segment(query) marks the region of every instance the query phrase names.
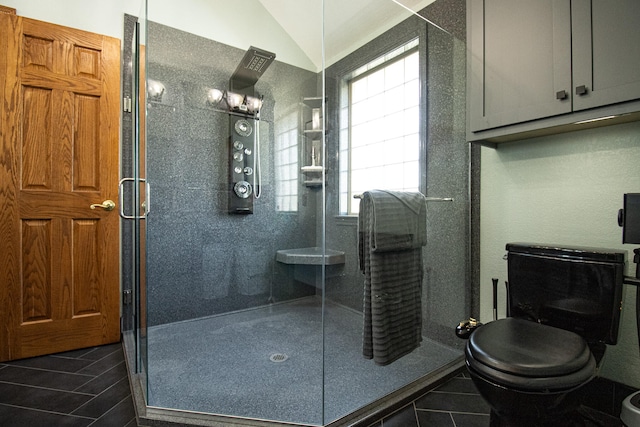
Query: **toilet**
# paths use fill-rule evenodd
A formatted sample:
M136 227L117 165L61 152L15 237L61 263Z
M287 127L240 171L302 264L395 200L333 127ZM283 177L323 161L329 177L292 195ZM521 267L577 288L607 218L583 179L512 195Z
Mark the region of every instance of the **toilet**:
M511 243L506 245L508 268L507 303L507 317L478 327L470 334L465 350L465 361L471 377L479 392L491 407L490 427L571 426L581 389L594 378L607 345L617 344L626 251L519 243Z

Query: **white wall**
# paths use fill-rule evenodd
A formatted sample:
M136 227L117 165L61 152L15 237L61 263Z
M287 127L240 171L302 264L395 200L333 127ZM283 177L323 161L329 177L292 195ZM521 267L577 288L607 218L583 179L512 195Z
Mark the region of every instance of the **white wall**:
M149 2L147 19L178 29L223 43L246 51L252 45L276 53L277 60L315 72L320 71L317 67L286 31L270 14L258 0L227 1L197 0L153 0ZM321 27L321 15L316 14L316 22L307 22L310 27ZM317 39L316 43L321 47L322 39ZM286 0L291 4L295 4L290 0Z
M632 245L622 245L621 229L617 224L617 212L622 206L624 193L640 192L640 123L626 124L527 140L501 145L496 149L482 148L481 173L481 321L492 320L492 306L491 277L500 277L500 292L499 314L504 315L504 282L506 278L505 243L516 241L581 245L628 250L628 275L634 275ZM619 345L608 348L602 368L602 374L611 379L640 388L640 355L635 323L635 288L626 285Z
M1 5L15 8L18 15L30 18L53 23L122 39L123 27L123 14L126 13L131 15L138 16L142 5L142 0L0 0Z
M151 0L149 4L148 19L194 34L215 40L245 50L251 45L275 52L279 61L317 72L318 68L268 12L258 0L242 0L243 9L239 7L237 1L185 0ZM144 0L0 0L0 4L15 8L18 15L122 39L123 35L123 13L135 16L143 16ZM241 11L251 10L250 14ZM317 40L319 46L322 40Z

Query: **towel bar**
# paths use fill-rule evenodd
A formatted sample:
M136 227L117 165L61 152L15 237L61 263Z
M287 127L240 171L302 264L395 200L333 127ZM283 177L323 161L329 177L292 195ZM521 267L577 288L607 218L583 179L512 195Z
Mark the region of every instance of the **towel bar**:
M454 201L454 198L450 198L430 197L425 197L425 200L429 202L431 201L440 202L445 202ZM355 199L360 199L364 196L361 194L354 194L353 197Z

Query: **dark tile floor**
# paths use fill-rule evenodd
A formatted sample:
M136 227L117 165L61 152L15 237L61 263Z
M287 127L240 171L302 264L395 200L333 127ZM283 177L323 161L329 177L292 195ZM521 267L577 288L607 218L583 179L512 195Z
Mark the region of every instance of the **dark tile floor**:
M121 344L116 344L5 363L0 363L0 426L5 427L43 426L48 427L137 427L135 413ZM408 405L381 420L370 425L373 427L489 427L489 407L479 395L468 375L463 373L418 398ZM621 426L620 421L601 412L585 408L590 418L600 421L584 423L584 427L596 426L615 427ZM595 384L601 391L603 384Z
M0 425L4 427L44 426L49 427L59 426L72 427L136 427L135 415L121 343L104 346L9 362L0 364Z
M428 392L400 410L378 422L374 423L371 427L422 427L426 426L449 427L488 427L490 408L478 393L470 378L463 374L451 379L432 391Z
M374 427L489 427L489 406L478 393L467 372L449 380L437 388L427 393L401 409L370 426ZM587 386L584 398L584 404L580 408L575 418L567 424L559 423L553 427L623 427L620 419L608 414L619 410L619 403L617 410L614 405L610 408L603 404L602 400L610 400L612 393L608 390L603 394L599 392L607 381L594 381L592 387Z

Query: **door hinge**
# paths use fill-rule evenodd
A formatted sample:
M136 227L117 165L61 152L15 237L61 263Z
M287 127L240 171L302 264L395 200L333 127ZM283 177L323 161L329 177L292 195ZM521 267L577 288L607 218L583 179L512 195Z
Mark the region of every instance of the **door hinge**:
M124 112L132 113L132 101L131 97L127 96L126 95L123 99L123 108Z
M130 290L124 290L123 293L123 303L124 305L128 305L132 303L132 291Z

